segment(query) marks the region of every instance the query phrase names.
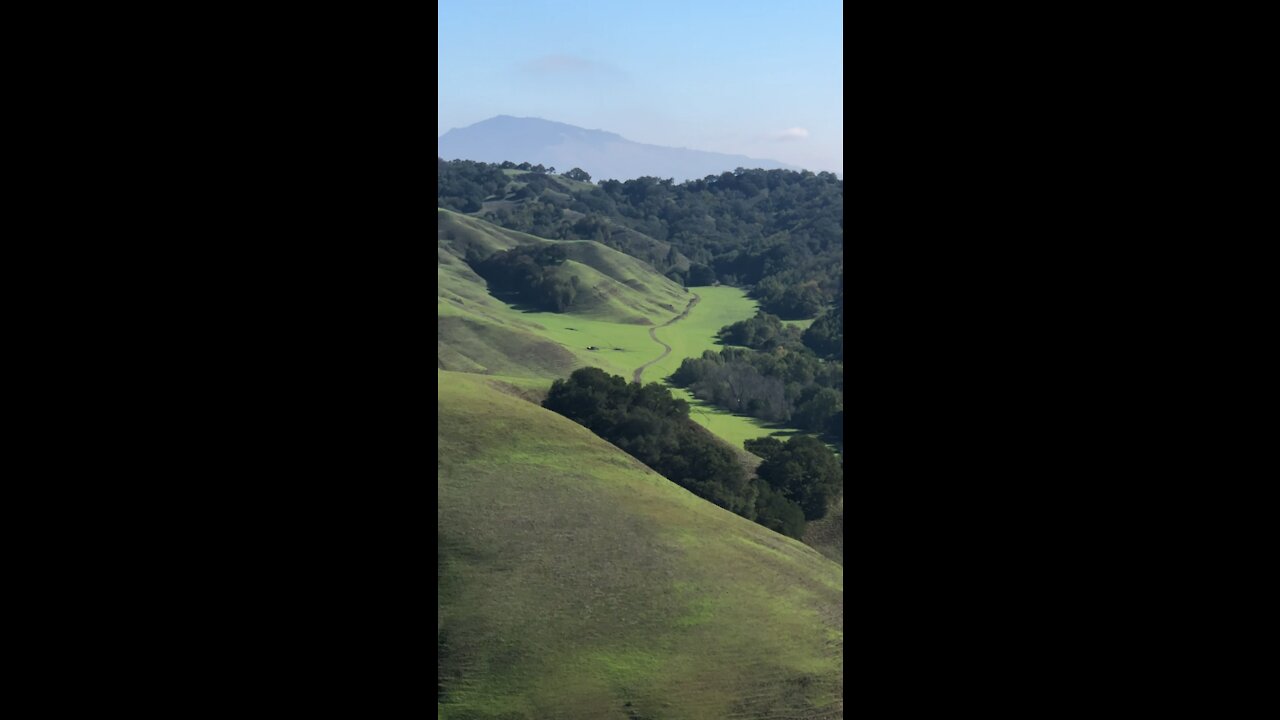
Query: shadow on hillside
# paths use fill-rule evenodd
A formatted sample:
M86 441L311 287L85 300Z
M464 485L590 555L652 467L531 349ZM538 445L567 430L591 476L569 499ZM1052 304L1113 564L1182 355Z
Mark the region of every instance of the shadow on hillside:
M489 294L496 299L508 305L514 310L527 314L541 313L552 312L528 302L523 299L518 291L498 291L490 287Z

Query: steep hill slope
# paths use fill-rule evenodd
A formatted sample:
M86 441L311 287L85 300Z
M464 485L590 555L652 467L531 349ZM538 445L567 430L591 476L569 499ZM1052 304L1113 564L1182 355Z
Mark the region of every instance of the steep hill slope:
M476 375L438 371L438 583L439 717L478 720L686 718L842 718L842 568L807 547L696 498L571 421L497 389L504 384Z
M438 139L438 156L447 160L460 159L487 162L526 162L552 166L564 171L577 167L584 169L595 179L629 179L644 176L672 178L678 182L732 171L737 168L798 169L777 161L703 151L644 144L628 140L616 134L598 130L591 130L538 118L520 118L502 115L462 128L451 129Z

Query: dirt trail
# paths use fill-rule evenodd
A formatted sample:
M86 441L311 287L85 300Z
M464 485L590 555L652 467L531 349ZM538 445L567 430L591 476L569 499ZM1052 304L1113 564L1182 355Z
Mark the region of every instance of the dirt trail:
M657 343L663 346L665 349L661 355L637 368L633 374L633 382L641 384L643 371L650 366L662 360L671 352L672 348L657 337L655 332L658 327L665 327L674 323L679 320L684 319L699 301L700 297L695 293L685 310L679 315L660 326L649 328L649 336Z

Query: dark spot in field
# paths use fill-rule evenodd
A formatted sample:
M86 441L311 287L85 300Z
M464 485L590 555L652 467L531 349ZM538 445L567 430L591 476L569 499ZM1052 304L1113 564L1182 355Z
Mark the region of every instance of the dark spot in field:
M625 351L625 349L623 348L618 347L614 347L613 350L618 351Z
M600 349L596 346L589 346L585 349L587 349L591 351L596 351Z
M566 327L565 330L573 331L577 331L577 329L576 328Z

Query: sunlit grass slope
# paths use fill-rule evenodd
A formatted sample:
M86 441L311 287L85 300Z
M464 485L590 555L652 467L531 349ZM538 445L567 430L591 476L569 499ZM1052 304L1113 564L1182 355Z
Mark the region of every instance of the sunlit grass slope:
M844 500L842 496L829 510L826 517L808 524L803 535L803 541L808 545L816 549L825 556L843 565L844 515Z
M842 717L842 567L811 549L695 497L571 421L499 390L502 381L479 375L438 371L438 635L441 718L524 720L561 717L568 720L830 718Z
M611 249L589 241L552 241L498 227L487 222L442 209L438 211L438 367L449 370L551 379L565 376L576 367L594 365L624 376L655 355L649 349L658 347L647 336L647 326L668 321L682 311L692 296L676 283L656 273L648 264ZM560 270L579 277L580 290L571 313L527 312L495 299L484 282L463 259L470 247L484 253L553 242L565 249L568 260Z

